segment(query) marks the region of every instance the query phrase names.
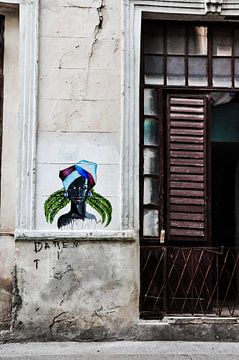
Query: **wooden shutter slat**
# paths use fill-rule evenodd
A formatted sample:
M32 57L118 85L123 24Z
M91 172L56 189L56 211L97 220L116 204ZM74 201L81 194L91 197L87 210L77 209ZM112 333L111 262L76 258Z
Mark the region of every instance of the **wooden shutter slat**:
M204 229L204 222L200 222L186 221L173 221L173 219L170 223L170 226L176 228L174 227L182 228L199 229Z
M172 157L170 162L172 166L173 165L186 165L184 166L188 165L191 166L189 165L196 166L203 166L204 164L204 163L203 159L195 159L179 158L174 158Z
M204 199L196 198L180 197L174 197L170 196L170 203L175 204L185 204L200 205L204 205Z
M186 121L188 122L184 121L172 121L171 124L172 129L173 127L188 128L193 128L193 129L197 128L202 129L204 126L203 122L198 122Z
M171 97L170 102L171 105L187 105L185 104L193 105L197 105L202 106L204 103L205 102L201 99L187 99L186 97L180 98L175 97Z
M170 138L171 141L174 142L190 143L194 143L199 144L204 142L204 138L200 136L177 136L171 135Z
M183 237L204 237L206 232L197 230L189 229L172 229L174 228L170 229L170 235L182 236Z
M168 190L167 194L168 198L168 227L169 239L181 241L185 235L188 241L192 240L202 240L207 241L207 220L206 216L207 204L207 168L206 145L207 138L206 125L207 98L203 96L198 98L181 96L173 96L169 96L168 131L168 169L169 173Z
M204 181L204 176L202 175L183 174L179 173L180 174L175 173L170 175L170 179L174 181L185 181L200 182Z
M171 119L177 120L175 119L182 120L189 120L200 121L204 120L204 115L200 115L196 114L195 115L191 114L190 115L188 114L172 113L171 115Z
M204 168L198 167L191 167L193 166L188 167L184 166L171 166L171 173L190 174L204 174Z
M197 114L198 113L202 114L204 113L203 109L204 111L203 107L187 107L183 106L181 107L175 106L171 106L171 112L189 113Z
M183 212L195 214L198 213L204 213L204 206L192 205L194 206L190 205L192 204L188 205L172 204L170 208L171 212Z
M175 135L173 134L180 135L191 135L193 136L198 135L202 136L204 132L202 128L202 130L196 129L183 129L179 127L177 128L171 128L170 134Z
M204 195L204 191L197 190L193 190L177 189L171 189L170 191L170 195L175 196L180 196L197 197L203 197Z
M170 188L185 189L204 189L204 183L202 182L194 183L196 182L189 182L171 181L170 184Z
M204 221L204 214L196 213L191 213L175 212L171 212L171 219L176 220L183 220L200 221Z
M199 152L185 151L180 151L172 150L174 151L170 151L170 155L172 159L173 157L182 158L188 158L192 159L193 158L197 159L204 158L204 156L203 152Z
M203 151L204 147L203 145L197 144L193 144L187 143L189 144L179 143L181 144L175 143L173 143L170 145L171 149L178 150L188 150L199 151Z

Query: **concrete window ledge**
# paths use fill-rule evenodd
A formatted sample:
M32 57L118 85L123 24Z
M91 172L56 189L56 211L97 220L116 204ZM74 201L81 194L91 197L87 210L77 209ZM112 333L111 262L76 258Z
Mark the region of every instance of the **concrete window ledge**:
M89 241L109 241L130 242L134 242L137 238L135 232L131 230L111 231L98 230L90 231L47 231L33 230L31 231L15 231L15 237L16 241L23 241L27 240L32 241L36 240L40 241L53 240L60 240L62 239L72 241L70 240Z

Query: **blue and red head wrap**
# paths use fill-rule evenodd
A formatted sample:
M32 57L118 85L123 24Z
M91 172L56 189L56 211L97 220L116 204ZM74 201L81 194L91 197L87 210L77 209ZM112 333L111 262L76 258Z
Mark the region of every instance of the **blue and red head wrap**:
M60 177L63 183L63 185L66 191L67 191L69 187L73 181L80 177L82 177L87 180L89 188L90 189L91 189L95 186L96 182L96 178L97 164L84 160L83 160L78 163L60 171L59 173L59 177Z

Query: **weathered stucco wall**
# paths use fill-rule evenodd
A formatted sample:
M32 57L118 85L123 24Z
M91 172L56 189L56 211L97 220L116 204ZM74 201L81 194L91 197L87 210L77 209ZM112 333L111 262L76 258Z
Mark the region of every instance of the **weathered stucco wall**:
M1 214L1 225L5 231L15 229L15 207L24 210L21 230L32 234L26 240L16 239L9 235L0 235L0 330L12 328L9 332L0 331L0 340L45 339L101 340L105 339L176 340L238 340L238 319L213 319L193 318L175 319L165 318L161 321L139 321L139 247L136 239L112 238L120 233L122 216L126 218L124 224L138 224L138 184L138 140L136 128L138 121L138 94L139 84L140 22L139 12L133 21L134 14L129 12L129 1L115 0L40 0L39 75L39 97L37 101L37 152L35 169L34 141L28 141L35 130L24 131L31 125L20 116L23 123L21 130L25 141L22 177L16 170L16 132L17 102L19 92L25 108L21 113L27 116L34 114L34 103L26 100L28 92L37 82L20 68L20 74L24 73L24 94L18 88L17 74L18 30L17 18L6 18L6 40L5 65L10 81L5 78L4 122L7 115L8 119L4 126L4 135L7 147L3 151L4 165L2 181L2 195ZM82 222L82 227L73 230L90 230L83 240L79 233L63 232L57 229L56 220L51 225L45 221L43 205L48 196L63 186L58 176L60 170L83 159L98 163L96 190L111 201L113 208L113 217L108 229L113 231L103 238L90 238L94 229L106 230L102 224ZM14 186L15 177L24 181L23 189L29 191L27 204L35 205L33 186L30 181L25 181L36 169L36 226L27 218L35 208L17 207ZM154 11L204 14L205 7L204 1L198 2L198 7L191 7L192 1L173 1L149 1L152 8L157 2L158 6ZM22 19L32 29L36 29L31 6L38 3L34 1L21 1L21 5L30 5ZM122 192L127 191L127 206L131 207L128 212L121 213ZM30 38L31 46L25 52L29 64L34 48L36 39ZM124 180L128 177L127 188L121 189L122 169L128 170ZM124 67L121 63L124 32L126 33ZM125 14L125 28L121 28L123 3L127 10ZM125 104L121 92L122 77L125 81ZM122 115L123 111L127 115L125 120ZM121 163L124 154L125 164ZM31 17L31 25L27 20ZM34 63L31 72L35 70ZM22 45L29 46L22 41Z
M37 145L36 230L57 230L56 221L52 224L47 224L44 215L44 202L49 195L63 186L58 174L60 170L83 159L98 163L97 183L94 189L112 202L113 212L112 222L107 229L116 230L121 229L120 198L121 84L121 1L109 0L81 0L41 0L40 5L39 111ZM98 339L126 337L131 331L138 316L138 256L135 242L114 240L64 240L58 241L49 241L42 239L38 241L16 241L16 270L17 286L15 290L13 327L20 337L34 337L84 339ZM105 229L99 222L92 225L94 229ZM88 222L82 223L83 230L91 230Z
M19 29L18 16L17 12L13 12L5 16L4 51L4 91L3 114L3 128L2 151L2 167L1 172L3 175L1 178L1 217L0 221L2 230L7 231L14 231L15 227L16 197L16 185L17 163L17 144L18 140L17 135L17 117L18 113L19 75L18 76L19 68L18 64L19 60L18 51L19 53Z
M14 261L15 245L14 238L10 236L0 236L0 330L4 330L9 329L11 323L12 303L13 287L14 265Z
M46 338L97 339L126 337L134 325L138 310L138 290L137 279L135 275L136 259L135 243L125 243L94 241L81 242L73 241L48 241L46 242L17 242L17 252L18 266L17 271L19 298L15 327L23 337L41 336Z
M113 208L113 217L109 229L120 229L120 157L121 83L121 57L120 46L121 30L120 1L108 0L104 1L100 0L69 1L63 0L42 0L40 11L40 66L38 142L37 165L37 192L36 225L37 229L56 229L56 222L52 225L47 224L44 217L43 204L49 194L61 188L62 184L58 176L60 170L83 159L97 163L98 167L97 182L95 189L111 201ZM93 228L103 228L98 224L92 224ZM88 229L89 223L83 228Z
M11 322L12 300L14 269L15 244L14 237L9 235L9 233L14 233L15 225L16 199L17 146L17 124L18 102L18 53L19 49L18 32L18 16L17 12L12 12L5 16L5 31L4 40L5 44L4 53L4 92L3 115L3 128L2 149L1 190L0 239L0 330L9 328Z

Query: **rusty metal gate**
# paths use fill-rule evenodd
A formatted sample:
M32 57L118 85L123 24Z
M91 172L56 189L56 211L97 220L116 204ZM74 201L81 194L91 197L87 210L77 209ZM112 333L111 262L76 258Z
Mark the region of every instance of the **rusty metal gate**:
M162 247L147 246L141 248L141 316L144 318L161 318L165 315L171 315L175 314L217 316L226 317L239 315L239 301L238 297L239 293L239 248L210 248L200 247L196 248Z

